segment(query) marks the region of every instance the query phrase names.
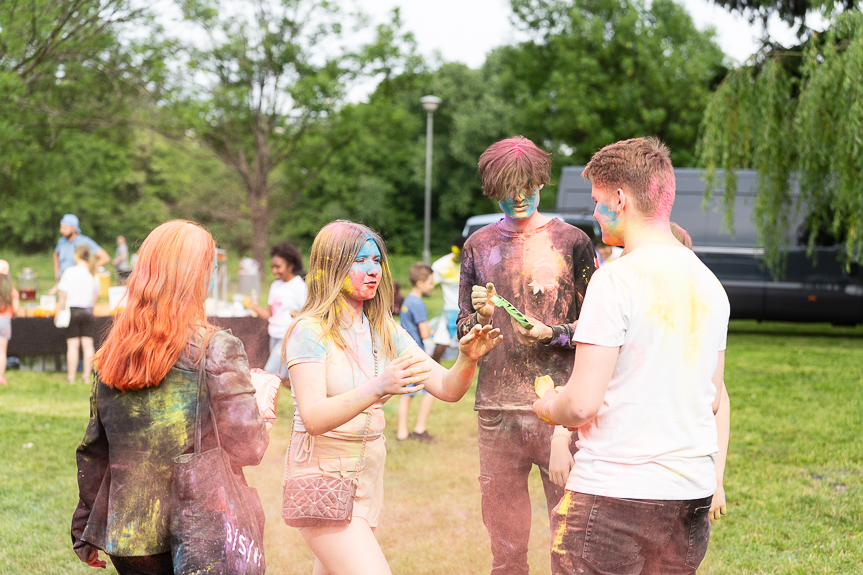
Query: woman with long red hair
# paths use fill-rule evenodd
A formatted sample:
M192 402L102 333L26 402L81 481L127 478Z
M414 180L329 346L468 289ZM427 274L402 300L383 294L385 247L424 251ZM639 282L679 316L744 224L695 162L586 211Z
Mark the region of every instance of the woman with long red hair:
M204 361L205 389L217 423L222 446L230 457L234 471L242 476L242 466L259 464L269 442L268 431L258 409L243 345L237 338L208 324L203 305L216 276L215 244L210 234L195 223L175 219L158 226L143 242L136 267L128 279L125 308L115 320L111 332L94 359L96 375L91 394L90 422L77 452L79 500L72 522L73 548L81 560L94 567L105 567L97 552L103 549L120 574L173 574L170 525L173 457L193 450L199 366ZM207 408L202 412L203 450L214 446L213 426Z

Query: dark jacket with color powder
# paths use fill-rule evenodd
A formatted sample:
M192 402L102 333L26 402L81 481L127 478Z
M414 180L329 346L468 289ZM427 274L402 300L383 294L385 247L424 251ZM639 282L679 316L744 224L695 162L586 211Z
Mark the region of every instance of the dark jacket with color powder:
M110 388L96 379L91 394L89 424L77 452L78 479L80 500L73 516L71 531L74 551L85 561L94 547L116 556L140 556L170 552L171 493L174 457L193 450L195 426L199 346L192 343L158 386L124 392ZM220 330L212 336L205 355L206 386L202 388L202 450L215 447L212 422L207 405L208 394L217 420L222 446L230 456L235 472L242 474L242 466L259 464L270 441L254 397L246 354L240 339Z

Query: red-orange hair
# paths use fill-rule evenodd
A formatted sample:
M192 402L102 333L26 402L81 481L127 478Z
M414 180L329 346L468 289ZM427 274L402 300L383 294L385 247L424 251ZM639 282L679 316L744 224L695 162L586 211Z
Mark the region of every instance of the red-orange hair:
M94 359L99 379L108 386L122 391L135 390L158 385L174 365L196 332L200 334L203 351L216 329L207 322L204 306L214 265L216 245L211 235L199 225L188 221L174 220L162 224L150 233L141 246L137 263L127 282L127 295L124 309L115 319L110 333Z

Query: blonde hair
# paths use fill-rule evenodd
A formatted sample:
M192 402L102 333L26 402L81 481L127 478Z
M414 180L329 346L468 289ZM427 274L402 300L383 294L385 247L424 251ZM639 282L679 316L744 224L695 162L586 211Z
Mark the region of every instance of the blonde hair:
M366 226L345 220L337 220L323 227L318 233L312 246L308 271L306 277L308 296L306 302L285 336L282 347L282 357L287 363L286 344L293 329L303 317L319 322L322 329L321 340L329 339L342 350L349 350L342 332L351 326L342 311L348 306L343 290L344 282L364 243L372 238L381 254L382 277L374 298L364 302L363 309L384 356L392 361L396 356L396 349L392 331L395 323L392 317L393 293L392 277L383 240L378 234Z
M75 253L76 258L87 263L88 269L91 275L95 274L96 270L97 256L91 252L90 247L85 244L82 244L77 246Z

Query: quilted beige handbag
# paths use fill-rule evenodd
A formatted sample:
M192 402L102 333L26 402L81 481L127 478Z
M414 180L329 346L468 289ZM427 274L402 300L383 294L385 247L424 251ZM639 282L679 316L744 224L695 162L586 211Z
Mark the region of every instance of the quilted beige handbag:
M353 479L331 478L320 476L289 478L284 482L282 517L288 526L295 527L348 525L352 519L353 503L364 458L367 439L371 421L371 410L368 411L364 430L362 447ZM375 378L378 374L378 355L372 334ZM288 454L289 459L292 453L292 431Z

